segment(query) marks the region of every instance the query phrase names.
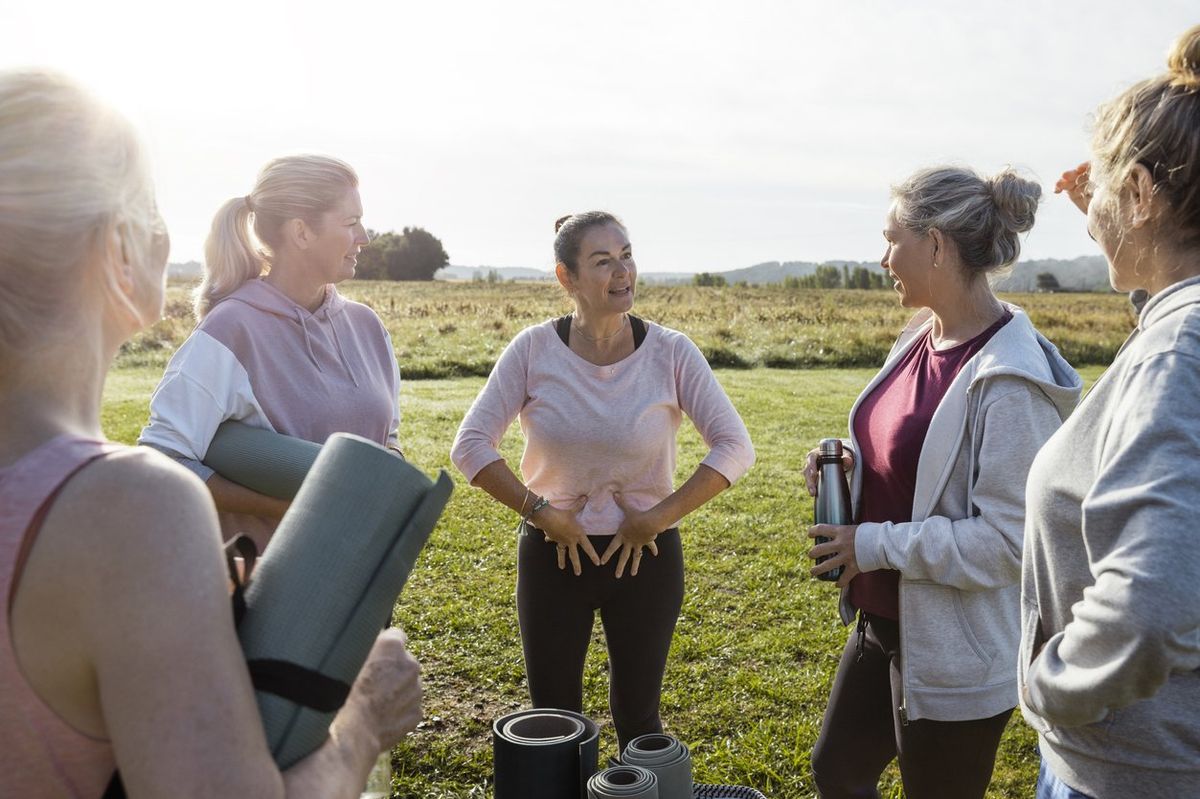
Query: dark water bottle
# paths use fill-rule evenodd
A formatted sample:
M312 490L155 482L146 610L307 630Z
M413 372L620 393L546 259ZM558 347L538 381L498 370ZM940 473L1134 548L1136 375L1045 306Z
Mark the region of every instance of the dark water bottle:
M843 465L843 450L841 441L834 437L820 441L820 453L818 459L818 487L815 501L814 516L817 524L847 525L852 524L850 494ZM845 567L839 566L833 570L817 575L820 580L835 581L840 578ZM827 555L816 559L818 565L833 556ZM816 537L816 543L826 543L829 539L824 537Z

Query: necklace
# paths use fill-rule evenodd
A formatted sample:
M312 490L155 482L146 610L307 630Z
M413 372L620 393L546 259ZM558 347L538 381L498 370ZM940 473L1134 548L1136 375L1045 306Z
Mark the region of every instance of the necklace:
M590 342L595 343L607 340L612 338L623 332L628 322L628 314L622 314L623 321L620 327L612 333L604 336L594 337L588 335L578 326L578 318L572 315L574 329L582 337Z

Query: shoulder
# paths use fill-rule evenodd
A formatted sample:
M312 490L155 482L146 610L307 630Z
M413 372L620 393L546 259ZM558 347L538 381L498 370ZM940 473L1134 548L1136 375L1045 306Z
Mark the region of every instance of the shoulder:
M211 497L205 485L191 472L150 447L131 447L122 449L87 466L65 486L61 498L62 505L97 520L137 519L141 528L151 519L169 519L185 527L187 519L193 515L215 518Z
M645 319L647 330L647 337L644 346L651 346L658 350L667 354L670 359L676 362L693 363L703 363L706 367L709 363L702 351L685 333Z

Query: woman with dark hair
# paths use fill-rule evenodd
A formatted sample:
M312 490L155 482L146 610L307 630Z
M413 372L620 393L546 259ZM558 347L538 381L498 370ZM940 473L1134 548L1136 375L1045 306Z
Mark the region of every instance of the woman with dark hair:
M678 522L744 475L755 457L745 426L698 349L685 335L632 315L637 273L627 230L611 213L593 212L563 217L555 227L556 276L574 303L573 313L522 330L503 352L484 387L461 424L451 454L455 464L471 482L517 513L522 520L518 556L517 605L532 705L581 711L583 667L597 608L604 626L610 663L610 703L620 747L641 734L660 732L659 703L666 658L683 597L683 564ZM690 417L711 450L688 480L675 490L676 433L684 413ZM526 439L519 480L496 450L503 433L518 416Z
M886 253L881 261L904 307L920 309L899 337L882 369L864 390L850 412L847 468L852 468L851 493L858 525L814 525L809 535L829 539L811 548L811 557L829 557L811 569L815 575L840 567L842 622L859 621L845 646L811 764L821 797L875 797L882 769L897 756L906 797L984 797L1002 732L1017 702L1015 674L1025 478L1033 457L1078 401L1081 379L1019 309L996 298L986 275L1017 260L1020 234L1032 228L1041 188L1008 169L989 179L957 166L918 171L895 189L885 224ZM805 467L809 490L816 491L816 449Z
M1031 469L1027 491L1029 504L1022 590L1021 702L1025 718L1038 731L1042 765L1037 796L1043 799L1149 796L1181 799L1200 796L1200 555L1195 518L1200 504L1200 25L1175 42L1166 73L1136 84L1098 109L1090 163L1065 173L1059 184L1087 215L1088 229L1107 257L1111 285L1118 291L1144 290L1149 298L1140 311L1136 329L1078 409L1039 454Z

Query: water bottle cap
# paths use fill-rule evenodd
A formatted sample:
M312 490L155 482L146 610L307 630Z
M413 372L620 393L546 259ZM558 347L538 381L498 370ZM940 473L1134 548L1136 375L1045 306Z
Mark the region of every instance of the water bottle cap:
M832 456L841 457L843 453L843 449L841 440L836 438L821 439L820 446L821 455L826 456Z

